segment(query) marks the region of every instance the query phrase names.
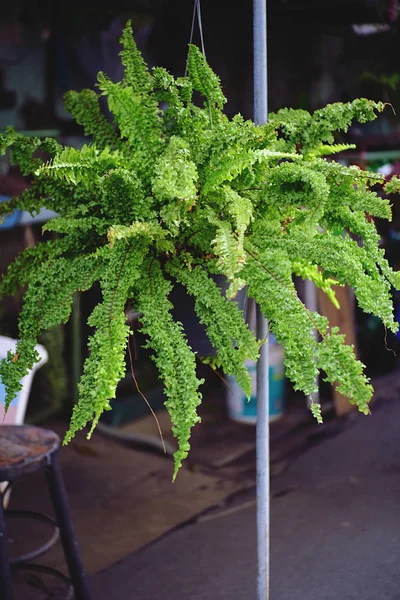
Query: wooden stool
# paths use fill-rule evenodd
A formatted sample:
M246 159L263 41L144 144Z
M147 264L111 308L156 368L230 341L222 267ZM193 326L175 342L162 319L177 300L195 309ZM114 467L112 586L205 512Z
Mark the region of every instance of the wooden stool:
M34 559L48 550L60 536L70 575L70 587L74 592L76 600L90 600L90 594L69 510L65 488L60 467L59 457L60 439L54 432L33 426L17 426L5 425L0 427L0 482L12 482L24 475L41 470L45 471L49 490L56 518L56 522L49 517L28 511L5 511L0 501L0 600L12 600L12 583L11 572L12 568L28 569L50 573L65 581L67 578L57 571L38 565L28 564L29 560ZM25 516L52 523L55 527L55 533L47 543L23 556L9 561L4 518L5 513L11 516Z

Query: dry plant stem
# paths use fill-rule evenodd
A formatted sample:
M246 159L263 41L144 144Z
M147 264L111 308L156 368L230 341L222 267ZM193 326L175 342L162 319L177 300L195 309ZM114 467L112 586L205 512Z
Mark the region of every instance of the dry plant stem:
M137 390L146 403L149 409L155 420L158 430L162 444L164 453L166 454L166 449L164 440L160 424L156 415L148 400L147 399L140 389L134 372L132 355L130 345L130 339L127 346L129 355L130 363L131 375Z

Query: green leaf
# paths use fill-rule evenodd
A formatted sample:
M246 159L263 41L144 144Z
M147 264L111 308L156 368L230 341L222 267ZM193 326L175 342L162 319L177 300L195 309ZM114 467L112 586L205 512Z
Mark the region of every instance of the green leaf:
M180 282L195 299L195 311L201 323L205 325L208 337L217 351L218 361L227 375L234 375L248 397L251 397L251 379L244 364L245 360L258 360L259 344L244 321L243 313L239 309L236 302L226 300L223 296L220 289L200 266L189 270L175 261L168 264L168 271Z
M364 375L364 365L356 359L353 347L345 344L345 337L339 333L339 329L335 327L326 335L325 335L318 347L317 359L318 363L318 367L326 373L326 380L337 385L337 390L349 399L352 404L356 404L359 410L365 414L369 414L370 410L368 404L372 396L373 388L369 383L369 379Z
M317 421L318 424L322 424L323 420L321 412L321 406L319 403L311 402L310 409L312 414Z
M115 398L117 385L125 373L125 354L129 331L129 327L126 322L125 305L136 280L141 277L141 269L147 247L143 242L133 246L129 246L120 242L112 248L107 248L103 255L103 268L100 280L103 301L95 307L89 319L88 324L96 329L89 341L90 356L85 361L83 373L79 385L79 402L74 408L69 430L65 436L64 443L70 441L77 431L85 427L92 420L91 428L88 437L90 437L103 411L111 409L110 400Z
M154 359L164 383L164 389L167 400L165 404L171 417L174 435L178 438L179 447L175 455L175 462L174 479L189 450L189 441L191 429L200 419L197 413L197 408L202 400L197 388L204 382L196 377L195 355L186 341L181 323L173 319L171 313L172 303L167 299L171 289L171 285L164 277L158 261L151 261L146 263L137 291L138 299L138 309L141 313L142 331L149 336L149 345L155 352Z
M200 401L195 356L188 345L181 324L172 317L169 295L174 285L183 284L195 300L196 312L217 352L216 361L250 393L249 377L243 363L257 358L259 344L248 329L233 298L242 288L259 303L284 351L287 376L307 395L312 395L319 370L365 413L372 390L361 366L337 329L330 331L326 318L306 310L293 283L295 275L312 280L335 302L333 285L350 285L361 309L380 318L393 332L399 328L393 314L392 291L400 288L400 273L392 270L371 216L391 220L391 206L385 194L400 192L397 177L385 184L385 176L322 158L353 147L342 142L352 123L372 121L386 105L364 99L329 105L312 113L286 108L270 116L267 124L257 125L239 115L229 117L222 112L225 101L219 79L196 46L189 46L188 76L175 78L163 67L148 69L136 45L129 21L121 36L124 76L118 83L99 72L97 91L69 92L65 98L66 107L91 139L80 148L70 147L51 139L23 136L10 127L0 137L0 151L29 178L29 187L18 197L0 204L0 219L20 209L36 215L44 206L60 215L44 226L47 238L18 256L0 282L0 298L24 289L18 349L0 364L0 376L7 389L7 404L20 388L20 381L37 359L34 347L39 333L69 319L73 293L99 283L102 296L88 322L96 328L89 341L90 352L79 387L79 397L66 441L89 421L94 427L102 411L108 408L124 369L125 350L129 329L124 315L127 302L143 315L143 328L166 388L167 405L180 446L175 458L175 473L188 452L191 427L198 419L196 410ZM225 278L221 289L214 283L213 276ZM106 100L109 111L104 117L101 95ZM202 106L197 105L198 92L205 98ZM318 420L318 406L311 407Z
M123 31L120 41L123 47L120 53L122 65L125 67L124 83L136 92L145 94L151 90L152 84L151 77L146 64L142 57L140 52L137 47L133 35L131 21L128 21Z
M84 133L87 137L92 135L98 149L102 150L107 146L114 149L122 148L122 144L115 129L107 120L102 112L99 101L99 95L89 89L85 89L80 92L70 91L65 94L64 98L64 102L66 110L71 113L77 122L84 127Z
M187 65L189 77L193 84L194 89L201 93L211 105L215 105L221 110L226 101L225 97L220 86L220 82L219 78L212 70L209 66L204 56L199 49L194 45L190 44Z

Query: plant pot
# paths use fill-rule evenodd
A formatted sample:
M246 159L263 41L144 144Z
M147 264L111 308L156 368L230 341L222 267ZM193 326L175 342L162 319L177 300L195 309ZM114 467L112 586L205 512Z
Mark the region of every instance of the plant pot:
M185 287L176 283L171 293L170 298L174 306L173 314L174 318L182 323L187 337L188 342L194 352L201 356L210 356L215 355L215 351L207 336L205 327L200 323L195 311L195 303L193 298L187 293ZM214 276L213 279L224 295L228 288L229 284L224 276ZM244 310L246 299L246 291L244 287L237 295L234 301L238 303L239 309Z
M246 365L252 378L252 394L250 400L247 399L242 389L237 383L235 378L231 376L227 376L227 404L228 414L231 419L241 423L256 424L257 417L256 398L256 363L252 361L246 361ZM285 384L283 354L283 349L280 345L269 343L269 422L277 420L283 415L284 409L284 396Z

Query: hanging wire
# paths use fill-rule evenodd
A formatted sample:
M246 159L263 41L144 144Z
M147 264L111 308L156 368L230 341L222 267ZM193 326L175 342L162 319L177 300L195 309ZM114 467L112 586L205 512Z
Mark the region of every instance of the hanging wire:
M198 22L200 37L202 53L203 53L204 57L206 57L204 42L203 36L202 21L201 13L200 0L195 1L197 8Z
M201 48L203 56L206 57L204 41L202 23L200 0L194 0L193 14L192 17L191 30L190 34L189 45L192 44L194 34L194 30L196 18L197 14L197 19L200 37ZM187 60L186 64L184 76L187 77Z
M189 42L189 47L192 42L194 34L194 29L196 17L197 14L197 19L200 37L201 49L204 58L206 58L205 47L204 42L202 22L200 0L194 0L193 14L192 19L191 30ZM211 129L213 127L212 112L210 102L208 100L209 113ZM187 77L188 59L187 57L185 68L184 77ZM189 55L189 49L188 51L188 57Z

